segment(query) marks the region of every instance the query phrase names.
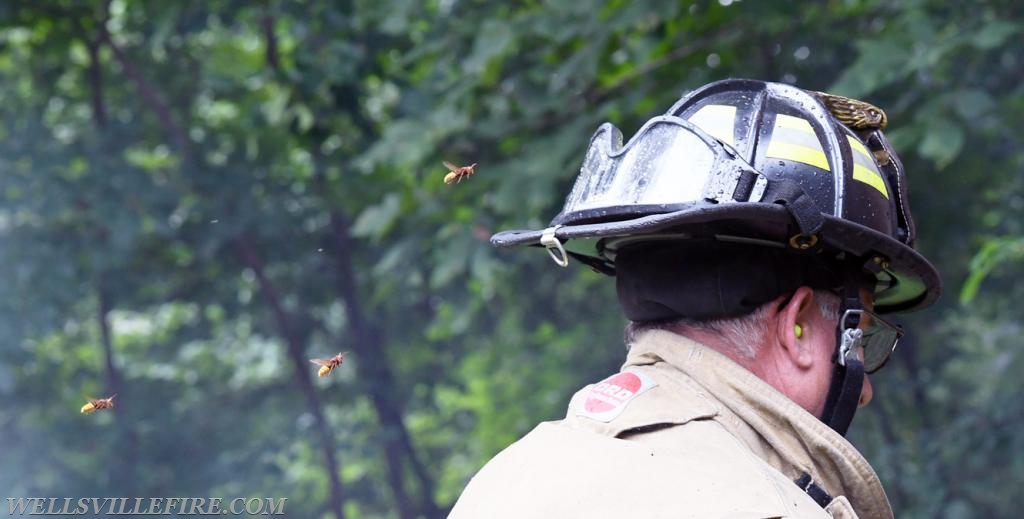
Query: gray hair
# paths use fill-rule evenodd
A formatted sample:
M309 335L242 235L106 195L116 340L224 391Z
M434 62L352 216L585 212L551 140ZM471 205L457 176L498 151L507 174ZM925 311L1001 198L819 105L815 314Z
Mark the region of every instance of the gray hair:
M750 339L768 333L768 323L767 316L773 301L764 304L748 314L737 317L700 320L681 318L673 320L652 322L630 322L625 331L625 343L629 346L641 332L654 329L669 330L669 331L687 328L717 333L742 357L752 359L756 354L756 343ZM831 291L815 289L814 292L820 314L824 319L839 321L840 297Z

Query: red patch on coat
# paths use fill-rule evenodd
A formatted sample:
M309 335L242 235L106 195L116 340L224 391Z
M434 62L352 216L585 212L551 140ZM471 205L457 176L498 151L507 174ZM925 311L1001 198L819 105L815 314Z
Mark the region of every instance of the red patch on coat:
M651 378L637 371L623 371L607 378L598 383L591 386L583 403L577 409L576 414L599 421L608 422L618 416L634 398L658 385Z
M641 380L636 374L628 372L622 372L594 385L591 389L584 405L584 410L593 413L600 413L608 411L626 403L635 396L642 384Z

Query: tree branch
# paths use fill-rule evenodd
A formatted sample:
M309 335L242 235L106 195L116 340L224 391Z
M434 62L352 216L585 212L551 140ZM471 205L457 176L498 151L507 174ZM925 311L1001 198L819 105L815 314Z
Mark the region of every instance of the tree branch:
M132 495L135 481L135 468L138 458L138 439L126 416L126 407L123 402L130 402L131 398L126 394L122 377L116 365L109 316L113 306L104 273L99 273L96 285L98 306L96 315L105 362L105 376L108 393L98 397L105 398L115 394L120 397L113 409L118 431L119 442L124 448L117 470L116 481L127 495Z
M175 120L169 106L164 100L158 91L123 50L113 40L104 23L100 28L98 41L110 48L115 58L122 68L125 74L133 83L141 96L156 115L169 139L175 144L179 151L186 159L190 154L190 147L186 132Z
M350 332L349 342L354 353L364 361L356 364L383 430L384 451L388 477L399 515L403 519L442 516L434 500L433 482L419 458L403 419L403 410L394 392L397 385L387 357L385 340L367 318L358 291L352 255L355 246L349 233L351 223L347 215L340 209L330 210L329 234L324 246L335 262L335 277L347 316ZM376 131L374 125L362 113L359 106L360 93L357 86L349 83L332 86L335 110L349 114L362 135L368 137ZM323 170L321 150L314 133L307 135L315 161L315 178L323 193L329 191ZM406 462L418 484L418 506L413 505L406 482ZM298 99L306 99L300 84L294 86ZM319 121L314 121L314 128L319 127ZM366 71L358 71L358 77Z
M328 474L331 494L330 506L337 519L344 519L344 496L342 483L340 479L340 465L335 456L333 435L323 413L323 407L310 378L308 361L304 353L304 341L295 330L291 317L284 308L281 295L276 286L266 275L264 262L250 240L244 236L233 240L239 254L246 265L254 272L262 293L276 320L281 333L287 344L287 352L295 370L295 379L306 398L308 407L314 418L321 441L325 468Z
M623 76L613 84L603 88L597 89L584 96L589 104L597 104L609 98L626 87L634 80L648 75L658 69L685 58L700 50L706 49L710 42L726 39L741 35L742 31L735 28L727 29L690 41L688 45L680 46L669 52L638 67L630 73Z
M353 246L348 230L349 222L344 214L337 210L331 212L330 221L331 238L330 248L336 264L338 288L343 301L351 331L351 348L364 361L359 363L362 379L368 381L366 385L384 431L385 455L388 466L388 475L400 517L411 519L416 517L406 488L400 455L405 455L415 467L420 464L416 460L407 431L402 420L402 413L392 393L395 384L384 349L384 343L379 335L372 330L366 320L355 284L355 275L350 254ZM434 505L431 498L429 506Z
M88 71L89 78L89 82L91 86L91 100L94 122L97 128L101 129L105 128L107 120L107 115L103 97L103 90L102 69L100 65L99 53L100 43L94 40L89 40L86 44L89 52L90 60Z
M264 11L260 21L266 42L266 49L265 53L267 65L277 74L281 75L282 71L278 48L278 41L274 31L275 20L269 10L269 7L264 6Z

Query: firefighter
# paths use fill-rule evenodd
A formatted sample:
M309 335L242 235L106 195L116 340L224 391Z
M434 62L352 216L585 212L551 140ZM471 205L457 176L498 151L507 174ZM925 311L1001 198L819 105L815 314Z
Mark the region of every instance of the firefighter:
M543 423L490 461L469 483L451 513L454 518L613 517L842 517L889 518L893 515L882 485L868 463L844 437L855 411L873 398L868 375L882 368L903 332L888 314L917 311L931 305L942 291L938 271L914 249L915 230L908 206L905 171L884 135L885 113L868 103L768 82L734 79L708 84L681 98L666 114L649 119L625 145L618 129L606 122L592 137L579 174L563 208L546 229L498 232L491 240L497 247L542 246L561 267L573 259L615 277L619 303L627 319L627 357L620 371L577 392L563 421ZM583 240L584 247L565 247L572 240Z

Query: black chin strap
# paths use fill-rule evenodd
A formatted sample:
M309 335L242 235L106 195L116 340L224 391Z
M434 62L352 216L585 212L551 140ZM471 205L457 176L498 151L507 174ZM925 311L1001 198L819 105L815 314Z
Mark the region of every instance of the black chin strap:
M821 420L844 437L858 407L864 379L864 367L859 359L847 359L845 366L835 363L831 385Z
M858 408L865 376L863 362L857 358L856 351L848 351L844 346L845 335L844 328L857 328L858 322L840 322L837 327L836 338L836 351L833 357L834 369L831 383L821 420L844 437ZM847 268L845 278L842 303L840 307L840 320L844 319L846 310L863 308L860 298L859 268ZM849 350L855 350L855 344L849 344Z

